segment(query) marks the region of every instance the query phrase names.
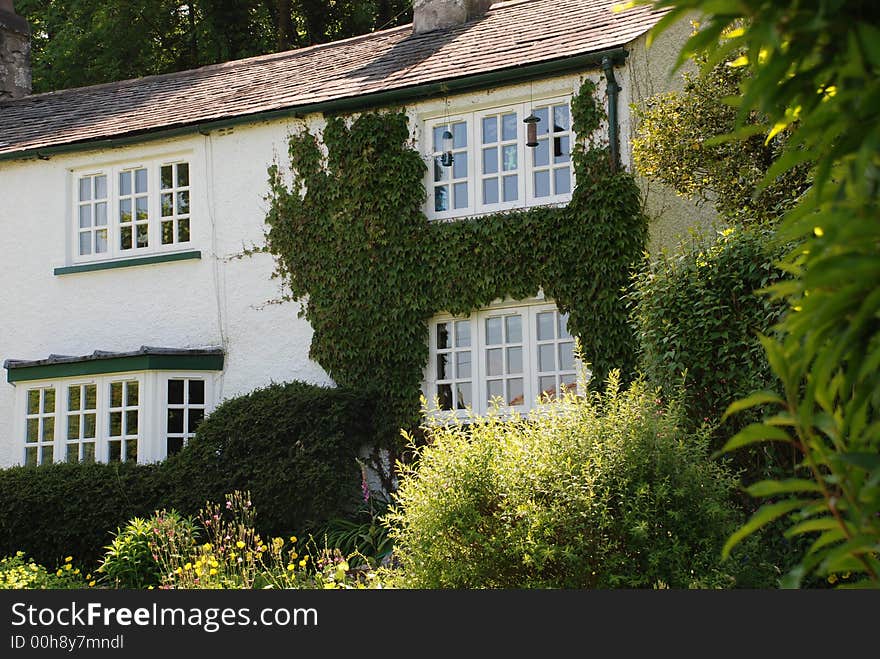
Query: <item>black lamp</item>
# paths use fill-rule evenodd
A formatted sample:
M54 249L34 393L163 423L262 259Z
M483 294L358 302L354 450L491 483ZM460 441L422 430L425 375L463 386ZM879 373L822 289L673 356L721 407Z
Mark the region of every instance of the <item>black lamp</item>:
M538 146L537 131L537 124L541 119L532 113L522 121L527 125L527 137L526 146L533 148Z

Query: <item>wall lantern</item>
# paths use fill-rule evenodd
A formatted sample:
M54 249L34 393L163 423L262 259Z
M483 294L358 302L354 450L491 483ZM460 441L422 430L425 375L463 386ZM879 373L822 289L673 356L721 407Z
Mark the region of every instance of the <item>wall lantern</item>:
M527 125L527 137L526 146L533 148L538 146L537 131L537 124L541 119L532 113L522 121Z
M443 152L440 160L442 165L446 167L452 166L454 159L452 151L453 147L453 135L448 128L442 133L442 142Z

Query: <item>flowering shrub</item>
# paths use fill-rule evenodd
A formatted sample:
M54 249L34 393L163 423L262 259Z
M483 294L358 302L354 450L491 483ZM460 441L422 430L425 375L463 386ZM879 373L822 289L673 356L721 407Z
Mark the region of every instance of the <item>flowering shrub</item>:
M60 566L53 572L25 556L24 552L18 551L15 555L0 558L0 589L79 589L96 585L91 574L83 575L81 569L75 566L71 556L66 557Z

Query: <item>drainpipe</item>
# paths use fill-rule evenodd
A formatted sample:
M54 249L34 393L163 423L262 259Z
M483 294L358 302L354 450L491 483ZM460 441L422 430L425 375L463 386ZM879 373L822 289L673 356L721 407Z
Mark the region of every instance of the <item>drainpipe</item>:
M618 84L614 76L613 63L610 57L603 57L602 62L602 66L606 79L606 85L608 101L609 145L610 149L611 163L612 171L617 171L620 163L619 154L618 119L618 92L622 89Z

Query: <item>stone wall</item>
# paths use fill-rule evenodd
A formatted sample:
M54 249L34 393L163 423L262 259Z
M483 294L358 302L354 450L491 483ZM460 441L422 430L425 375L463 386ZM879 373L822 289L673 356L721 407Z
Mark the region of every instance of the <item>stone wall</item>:
M18 15L0 9L0 101L16 98L30 94L31 90L30 42L30 32L27 22Z

